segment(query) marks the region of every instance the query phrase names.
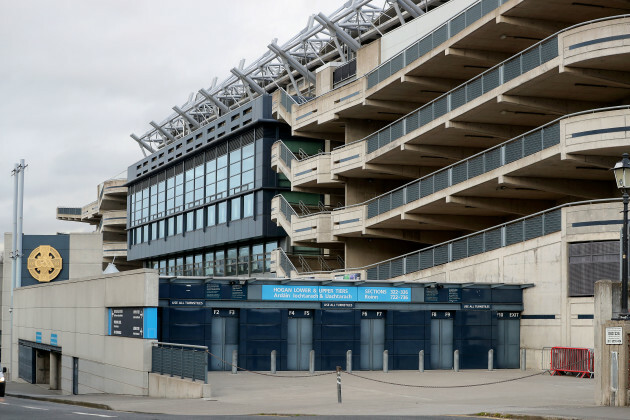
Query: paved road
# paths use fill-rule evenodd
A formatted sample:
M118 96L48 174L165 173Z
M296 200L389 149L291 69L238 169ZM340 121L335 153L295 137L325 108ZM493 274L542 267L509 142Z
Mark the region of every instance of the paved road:
M12 397L0 398L0 419L5 420L22 420L26 419L39 420L72 420L121 419L144 420L181 419L183 416L160 414L144 414L94 409L79 406ZM430 416L426 417L408 416L384 416L308 416L309 419L318 420L383 419L401 419L452 420L450 416ZM185 419L240 420L259 420L263 418L267 420L285 420L288 416L259 415L255 416L218 416L210 414L203 416L195 416L185 415ZM462 417L458 416L457 419L479 420L479 417Z

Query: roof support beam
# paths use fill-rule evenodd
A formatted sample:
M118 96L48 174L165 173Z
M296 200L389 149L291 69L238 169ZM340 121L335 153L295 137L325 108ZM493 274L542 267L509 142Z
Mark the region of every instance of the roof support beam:
M606 182L577 179L563 179L535 177L521 177L502 175L498 177L498 182L500 186L530 189L557 194L576 197L581 197L589 199L604 199L612 196L615 185L613 182Z
M322 26L326 27L329 31L333 32L336 36L338 38L351 49L356 52L362 45L358 42L336 24L329 20L325 15L320 12L319 14L314 16L314 19L319 22Z
M416 5L416 4L409 0L397 0L397 3L414 18L415 18L425 13Z
M174 106L172 109L183 118L195 129L196 129L200 128L200 124L197 121L187 114L177 106Z
M202 95L209 101L220 109L221 111L225 113L229 111L229 108L218 99L216 98L206 90L204 89L200 89L199 92Z
M296 70L303 76L312 84L315 84L316 78L314 74L301 64L293 57L289 54L283 50L274 42L273 42L267 46L274 53L283 58L288 62L290 66Z
M523 216L545 210L553 206L554 202L550 200L533 200L505 198L475 197L467 196L456 196L450 195L446 197L446 203L449 203L487 210L494 210L510 214L514 214Z
M134 133L130 134L130 137L139 144L144 154L144 149L145 149L151 153L154 153L155 151L150 145L141 139L136 136Z
M250 89L259 94L262 95L266 93L266 91L252 79L247 75L240 70L236 68L233 68L230 70L232 74L239 78L247 84L250 88Z
M167 131L165 130L156 123L153 121L151 121L150 124L153 127L159 132L167 138L172 142L176 141L176 138L171 134Z

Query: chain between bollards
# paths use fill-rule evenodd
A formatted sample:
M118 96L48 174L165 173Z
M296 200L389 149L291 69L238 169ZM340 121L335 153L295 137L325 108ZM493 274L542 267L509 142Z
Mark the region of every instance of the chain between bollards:
M341 367L339 366L336 367L337 375L337 387L338 403L342 403L341 384Z

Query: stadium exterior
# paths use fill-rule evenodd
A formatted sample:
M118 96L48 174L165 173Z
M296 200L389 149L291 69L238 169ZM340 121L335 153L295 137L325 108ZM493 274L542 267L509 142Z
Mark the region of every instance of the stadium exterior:
M348 349L355 369L382 370L384 349L392 369L419 369L419 351L424 351L426 369L452 369L454 350L458 350L462 368L484 368L491 348L498 368L545 368L549 346L593 347L594 281L619 278L620 199L610 169L630 147L630 17L626 1L598 0L578 4L569 0L477 0L426 1L396 0L377 10L369 1L355 2L328 16L317 14L303 31L284 45L270 44L268 52L250 66L234 68L229 79L201 91L142 136L132 135L146 156L129 166L125 187L116 182L112 195L126 187L126 250L118 254L127 268L141 265L158 271L130 271L128 275L147 285L133 306L157 306L157 340L207 346L215 356L209 369L230 369L223 361L236 349L241 368L268 371L271 351L277 350L280 370L308 370L308 353L314 349L316 370L345 366ZM107 222L119 242L123 205L119 199L110 218L98 206L108 194L105 189L90 212L60 208L57 217L98 223L102 233ZM117 251L103 249L104 263ZM109 299L106 308L121 306ZM142 393L147 383L133 388Z

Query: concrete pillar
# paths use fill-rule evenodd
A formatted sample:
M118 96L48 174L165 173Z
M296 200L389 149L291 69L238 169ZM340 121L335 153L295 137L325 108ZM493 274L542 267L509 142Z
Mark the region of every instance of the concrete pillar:
M388 373L388 350L384 350L383 355L383 371L384 373Z
M236 374L238 369L237 370L238 358L238 352L237 350L233 350L232 353L232 374Z
M419 353L419 372L424 372L424 350L421 350Z
M493 356L494 352L491 348L488 352L488 370L491 371L493 370Z
M454 370L455 372L459 372L459 366L460 362L459 357L459 352L460 351L456 350L454 352Z
M50 352L50 390L56 390L60 389L60 371L61 373L60 364L60 355L54 352Z
M352 373L352 350L348 350L346 354L346 370L348 373Z
M277 373L276 364L276 360L277 352L278 351L274 350L271 353L270 368L270 372L271 374L275 374Z
M312 374L314 373L315 367L314 368L315 362L315 350L311 350L309 353L309 373Z

